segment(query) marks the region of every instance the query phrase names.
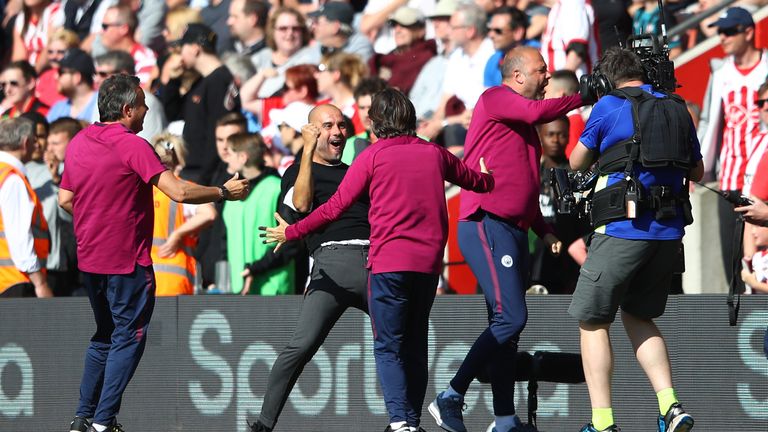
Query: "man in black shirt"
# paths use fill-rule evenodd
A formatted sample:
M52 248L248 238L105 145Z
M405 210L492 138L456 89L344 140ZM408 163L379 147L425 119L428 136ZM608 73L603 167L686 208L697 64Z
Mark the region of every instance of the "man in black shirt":
M186 94L181 95L181 77L172 78L162 84L159 93L166 109L166 116L169 121L184 119L183 136L188 146L188 155L185 167L181 172L181 178L203 185L212 185L211 180L219 160L215 144L215 133L216 121L228 112L239 111L241 107L238 92L232 75L215 54L217 35L205 25L193 23L189 25L181 40L181 61L183 69L195 69L202 77L195 82Z
M306 238L306 245L314 260L310 283L305 292L305 298L294 334L285 349L280 353L271 370L259 420L250 426L252 432L268 432L273 429L295 383L306 365L317 351L336 322L350 306L368 313L366 294L367 280L366 264L368 255L370 228L367 217L369 204L367 199L361 199L336 221ZM340 161L346 138L346 125L341 111L333 105L320 105L309 113L309 123L302 128L304 146L300 161L288 168L283 177L282 186L285 193L284 204L291 209L292 220L300 218L327 201L337 190L349 166Z

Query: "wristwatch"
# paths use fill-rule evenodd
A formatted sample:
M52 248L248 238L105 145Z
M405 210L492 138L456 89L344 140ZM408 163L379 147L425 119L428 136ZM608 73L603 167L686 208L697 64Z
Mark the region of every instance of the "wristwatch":
M220 191L220 197L219 201L227 201L230 196L230 194L228 190L225 186L222 185L218 186L218 187Z

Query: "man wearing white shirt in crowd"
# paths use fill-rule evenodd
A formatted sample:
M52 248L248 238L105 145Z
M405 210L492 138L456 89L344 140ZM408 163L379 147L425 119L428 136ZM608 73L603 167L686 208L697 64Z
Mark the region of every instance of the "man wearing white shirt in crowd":
M26 177L24 163L30 160L35 141L35 134L33 122L23 118L0 120L0 297L52 297L52 293L47 283L45 271L45 262L50 244L47 224L42 212L42 206Z
M315 11L308 14L309 17L314 19L313 29L314 37L317 42L315 50L316 57L327 56L339 51L360 56L365 63L373 55L373 47L368 39L353 28L354 11L349 3L338 1L333 1L325 4Z
M431 120L420 127L419 134L434 139L445 126L456 125L466 129L473 108L478 99L485 89L484 82L484 70L488 60L495 52L492 41L486 38L487 26L487 16L483 9L475 4L459 4L450 19L451 33L451 40L455 47L454 51L450 54L443 83L443 94L437 110ZM464 104L465 109L463 113L450 115L446 115L446 103L454 97Z
M562 69L573 70L579 78L582 74L590 73L599 56L599 47L595 31L595 20L594 11L590 3L584 0L543 0L542 4L551 8L547 20L546 28L541 39L541 53L547 64L550 72Z

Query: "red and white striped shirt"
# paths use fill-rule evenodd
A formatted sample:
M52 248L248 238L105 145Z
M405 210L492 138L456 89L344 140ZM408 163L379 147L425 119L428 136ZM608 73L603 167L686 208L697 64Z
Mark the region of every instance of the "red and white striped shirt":
M157 60L153 51L149 48L144 46L137 42L133 46L130 53L134 60L135 64L135 69L136 75L139 79L142 87L145 87L149 85L153 72L157 66Z
M571 43L581 43L587 45L588 59L575 71L578 77L591 71L599 56L599 43L597 37L596 22L593 9L589 0L559 0L551 9L548 16L547 25L542 37L541 53L548 66L550 72L566 68L567 48Z
M57 28L64 24L64 16L63 9L60 2L56 1L47 6L40 17L30 17L26 30L22 33L25 19L25 15L23 11L19 13L15 21L14 30L21 38L27 53L27 59L31 65L35 65L40 55L47 46L49 36Z
M708 123L701 144L706 169L711 172L714 162L714 156L719 136L719 127L722 126L722 144L720 148L718 170L719 186L720 190L741 190L744 185L744 178L748 162L760 141L755 139L760 132L759 110L755 102L758 98L758 89L768 74L768 54L763 50L761 60L749 70L737 69L732 56L728 57L723 65L712 73L710 92L710 105L708 111Z

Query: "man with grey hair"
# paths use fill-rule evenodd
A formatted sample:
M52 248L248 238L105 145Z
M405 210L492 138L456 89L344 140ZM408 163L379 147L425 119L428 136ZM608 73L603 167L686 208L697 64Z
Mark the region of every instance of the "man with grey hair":
M449 57L443 82L442 98L431 120L424 125L419 133L434 139L445 126L455 125L463 130L467 127L471 112L480 96L486 88L484 84L484 70L489 58L495 53L492 41L486 37L487 28L485 11L479 5L472 4L460 4L450 18L451 40L455 48ZM462 145L465 130L452 141L445 144Z
M315 11L308 14L309 17L314 19L313 29L314 37L317 41L315 56L318 58L332 54L339 51L358 55L365 63L373 54L373 47L369 40L363 35L355 31L353 24L354 12L350 3L334 1L327 3Z
M46 280L45 261L48 255L50 244L47 223L43 215L42 205L27 178L24 163L29 161L36 142L33 121L21 118L0 120L0 297L53 297Z
M94 60L95 66L94 87L97 91L106 79L116 74L135 75L135 69L134 58L127 52L118 50L114 50L98 56ZM148 111L144 119L143 128L137 135L142 138L149 141L164 130L168 124L162 104L157 97L150 92L145 92L145 101L148 107ZM95 110L92 122L99 122L99 113Z
M135 134L140 131L147 110L144 93L137 77L120 74L111 77L102 83L98 101L101 122L91 125L75 136L67 147L66 158L68 164L63 174L59 192L59 205L73 215L77 245L78 266L93 310L97 328L87 350L77 413L70 426L70 432L123 432L116 420L123 393L133 375L143 354L148 326L154 309L155 281L150 254L153 235L153 185L176 202L195 203L243 199L248 194L248 182L235 176L221 186L206 187L180 180L162 164L151 146Z

